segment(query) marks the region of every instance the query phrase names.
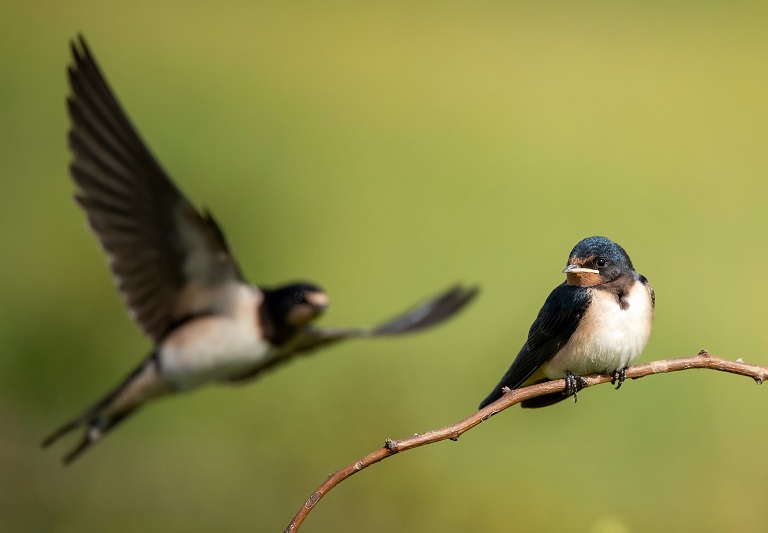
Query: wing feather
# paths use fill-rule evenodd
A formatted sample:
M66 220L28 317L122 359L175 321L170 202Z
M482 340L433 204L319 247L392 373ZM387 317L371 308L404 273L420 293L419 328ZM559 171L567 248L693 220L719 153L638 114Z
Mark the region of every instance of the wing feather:
M232 380L234 382L240 382L252 379L266 370L289 360L298 355L308 354L317 350L351 338L392 336L411 333L432 327L448 319L462 309L476 297L479 291L478 287L466 287L455 285L442 293L418 305L390 320L376 327L343 328L307 328L287 344L283 352L275 359Z
M545 302L529 331L528 338L510 367L500 382L480 405L480 409L499 399L503 394L502 389L506 387L513 389L520 387L545 363L551 359L570 338L576 329L591 300L590 292L584 287L572 286L565 282L553 290Z
M110 268L134 318L147 335L158 343L171 326L185 316L202 310L187 309L184 302L201 300L181 296L190 285L202 288L208 294L225 294L214 289L230 281L241 281L242 277L221 230L209 214L198 212L174 184L148 149L124 112L99 69L82 35L71 47L73 61L68 70L71 93L67 103L71 123L69 144L74 156L69 170L78 188L75 199L85 212L90 225L108 256Z

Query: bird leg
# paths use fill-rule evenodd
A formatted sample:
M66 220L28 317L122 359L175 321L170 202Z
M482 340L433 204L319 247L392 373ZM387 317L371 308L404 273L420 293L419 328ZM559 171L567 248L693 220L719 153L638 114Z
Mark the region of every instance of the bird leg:
M577 394L579 390L586 387L587 385L586 381L580 376L574 374L569 371L566 371L566 386L564 391L564 395L568 396L573 395L575 404L577 401Z
M615 385L615 389L618 390L626 379L626 373L627 367L618 370L613 373L613 377L611 383Z

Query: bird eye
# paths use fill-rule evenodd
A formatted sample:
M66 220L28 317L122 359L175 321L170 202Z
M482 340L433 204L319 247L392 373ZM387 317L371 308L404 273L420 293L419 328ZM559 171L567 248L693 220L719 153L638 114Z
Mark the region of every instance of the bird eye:
M297 303L304 303L305 299L304 293L302 292L295 292L294 295L294 301Z
M601 268L605 266L606 264L606 260L603 258L598 258L596 262L596 266L599 268Z

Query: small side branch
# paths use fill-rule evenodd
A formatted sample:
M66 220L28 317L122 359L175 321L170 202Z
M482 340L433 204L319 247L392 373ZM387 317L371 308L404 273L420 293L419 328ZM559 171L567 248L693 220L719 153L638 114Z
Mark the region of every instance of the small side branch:
M355 462L331 474L304 503L285 530L286 533L297 531L319 500L337 485L354 474L395 454L443 440L458 440L461 435L496 414L523 401L536 397L564 391L566 384L565 378L507 391L502 398L455 424L440 429L398 440L386 439L385 446L374 451ZM731 361L713 357L703 349L697 356L656 361L631 367L626 372L626 378L637 379L651 375L687 370L697 368L708 369L751 377L760 385L768 379L768 367L747 364L741 361ZM613 381L613 375L592 374L584 377L584 388Z

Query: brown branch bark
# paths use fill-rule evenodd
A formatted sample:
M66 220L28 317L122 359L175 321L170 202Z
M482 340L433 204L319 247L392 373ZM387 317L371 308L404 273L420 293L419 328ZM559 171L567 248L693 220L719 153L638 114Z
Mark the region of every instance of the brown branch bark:
M506 392L502 398L455 424L440 429L398 440L386 439L385 446L374 451L355 462L331 474L304 503L285 530L286 533L297 531L319 500L337 485L354 474L392 455L425 445L449 439L455 441L464 433L494 415L522 401L539 396L559 392L565 390L565 379L560 379ZM759 385L768 379L768 367L747 364L741 361L731 361L717 358L702 350L697 356L656 361L631 367L626 372L626 378L636 379L651 375L698 368L709 369L752 377ZM584 388L613 381L613 376L601 374L592 374L584 377Z

